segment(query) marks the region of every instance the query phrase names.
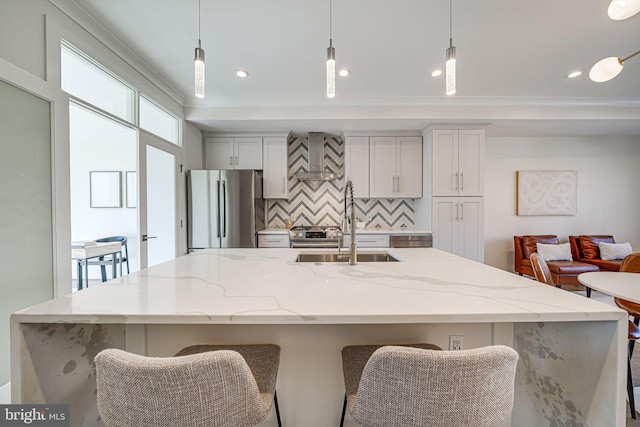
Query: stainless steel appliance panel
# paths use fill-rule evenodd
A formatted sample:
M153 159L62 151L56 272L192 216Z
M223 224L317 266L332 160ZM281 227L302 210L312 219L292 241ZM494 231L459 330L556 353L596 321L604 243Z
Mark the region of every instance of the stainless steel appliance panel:
M396 236L392 235L390 238L390 248L403 248L432 247L432 235L418 235L400 236Z
M188 225L188 245L189 249L220 247L219 230L218 191L219 171L201 170L194 170L187 173Z
M188 246L190 250L209 248L257 247L256 231L264 227L264 202L261 197L262 193L261 189L262 183L258 173L250 170L191 170L187 174L188 190Z

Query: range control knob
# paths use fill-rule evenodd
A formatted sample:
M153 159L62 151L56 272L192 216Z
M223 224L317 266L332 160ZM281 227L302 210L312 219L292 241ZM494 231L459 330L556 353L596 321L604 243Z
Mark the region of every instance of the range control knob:
M335 232L331 232L330 237L336 237L336 233Z
M298 235L298 237L303 237L303 233L301 232L299 232Z

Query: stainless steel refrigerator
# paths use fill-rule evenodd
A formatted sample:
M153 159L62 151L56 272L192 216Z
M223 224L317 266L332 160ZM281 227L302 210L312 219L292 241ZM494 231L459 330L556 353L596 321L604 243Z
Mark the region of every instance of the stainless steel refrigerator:
M265 224L264 203L262 196L262 179L256 171L250 170L192 170L187 172L188 230L188 248L189 252L199 249L210 248L246 248L257 247L256 231L263 229Z

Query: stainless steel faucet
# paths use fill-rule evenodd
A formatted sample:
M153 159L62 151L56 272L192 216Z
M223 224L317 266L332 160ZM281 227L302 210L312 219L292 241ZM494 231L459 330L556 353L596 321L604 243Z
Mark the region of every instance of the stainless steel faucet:
M344 217L342 225L342 232L343 238L346 233L348 225L347 208L347 197L350 196L351 212L350 220L351 218L350 231L351 238L350 247L350 252L349 265L357 265L357 254L355 230L356 218L354 201L353 190L353 184L351 180L347 180L345 184L344 195Z

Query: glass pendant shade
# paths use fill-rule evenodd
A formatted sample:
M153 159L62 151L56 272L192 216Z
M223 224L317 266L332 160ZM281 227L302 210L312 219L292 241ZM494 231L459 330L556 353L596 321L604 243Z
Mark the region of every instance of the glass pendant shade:
M618 57L607 57L597 62L591 69L589 73L590 79L595 82L605 82L610 80L614 78L621 72L623 68L623 64L622 60Z
M446 95L452 95L456 93L456 68L455 47L451 46L446 50Z
M613 20L624 20L629 18L640 12L640 0L612 0L608 8L608 16Z
M335 50L332 46L330 40L330 46L327 50L326 74L327 92L327 98L335 98L335 82L336 78L335 65Z
M195 68L195 96L199 98L204 98L205 96L205 54L204 50L199 47L195 49L195 62L194 60Z

